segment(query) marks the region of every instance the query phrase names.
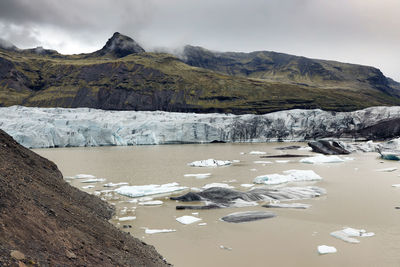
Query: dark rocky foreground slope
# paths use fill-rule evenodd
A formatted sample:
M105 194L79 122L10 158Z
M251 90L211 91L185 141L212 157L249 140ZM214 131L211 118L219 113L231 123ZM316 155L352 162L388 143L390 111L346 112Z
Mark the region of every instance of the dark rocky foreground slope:
M145 244L112 226L108 221L113 211L106 203L97 198L72 187L63 180L62 175L55 164L41 157L18 144L9 136L0 130L0 266L22 266L26 265L43 266L163 266L167 265L153 247Z
M399 85L382 74L378 69L348 64L320 61L280 54L253 53L248 55L216 55L205 50L186 49L186 62L170 54L147 52L132 39L116 32L100 50L88 54L72 55L62 55L53 50L38 48L21 50L11 45L0 45L0 106L19 105L41 107L86 107L111 110L167 111L208 113L263 114L275 111L298 108L307 109L317 108L338 111L350 111L373 106L390 105L400 105Z

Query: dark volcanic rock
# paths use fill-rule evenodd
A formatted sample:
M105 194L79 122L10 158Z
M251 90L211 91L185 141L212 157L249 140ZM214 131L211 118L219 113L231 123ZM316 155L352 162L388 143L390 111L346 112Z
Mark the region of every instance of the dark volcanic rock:
M91 54L93 56L100 56L111 55L117 58L125 57L126 56L130 54L140 53L144 53L145 51L140 45L131 38L129 37L116 32L116 34L115 32L111 38L110 38L102 49Z
M335 155L346 154L350 154L350 152L348 151L340 145L341 144L335 141L319 140L317 141L313 141L308 143L309 146L313 149L312 151L317 153L321 153L327 155Z
M44 266L163 266L167 265L153 247L145 244L139 240L117 229L108 222L114 211L109 205L98 198L83 192L66 183L56 165L18 144L0 129L0 266L26 266L21 264ZM19 251L18 255L12 251Z
M254 221L259 220L272 218L276 216L275 214L271 212L257 211L247 211L245 212L240 212L232 213L228 215L221 218L222 221L233 223L238 223Z

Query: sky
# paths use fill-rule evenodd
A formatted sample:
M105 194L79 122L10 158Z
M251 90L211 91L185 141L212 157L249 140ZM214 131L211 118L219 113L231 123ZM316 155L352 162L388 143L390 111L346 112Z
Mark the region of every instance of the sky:
M386 75L400 82L400 0L217 0L57 0L0 0L0 38L11 42L20 48L28 48L40 46L67 54L90 52L100 49L116 30L133 38L147 50L169 49L177 51L186 44L196 45L219 51L239 51L246 52L263 50L280 52L320 59L327 59L378 67Z

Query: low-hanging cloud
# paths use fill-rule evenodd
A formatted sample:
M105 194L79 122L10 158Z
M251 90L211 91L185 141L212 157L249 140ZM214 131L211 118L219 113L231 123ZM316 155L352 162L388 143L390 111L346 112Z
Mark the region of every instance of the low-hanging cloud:
M235 51L269 50L319 58L329 59L375 66L381 68L386 74L400 81L400 53L397 49L400 45L400 17L397 13L400 8L400 1L396 0L256 0L249 1L235 0L98 0L67 0L63 1L45 0L1 0L0 5L0 37L8 40L22 47L41 45L67 53L88 52L102 47L107 39L116 31L129 35L146 48L151 50L161 47L175 49L186 44L200 45L214 50Z

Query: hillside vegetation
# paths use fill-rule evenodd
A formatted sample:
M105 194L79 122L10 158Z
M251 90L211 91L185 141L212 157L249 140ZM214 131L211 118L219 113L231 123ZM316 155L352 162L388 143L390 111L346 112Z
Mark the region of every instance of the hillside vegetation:
M300 58L307 63L295 63L291 61L285 65L278 60L272 60L269 65L265 63L268 57L264 52L255 52L256 57L232 53L232 59L227 65L225 57L213 55L210 51L193 47L185 49L187 57L183 60L167 53L147 53L130 37L115 33L102 49L90 54L72 55L68 56L59 54L55 51L41 48L22 50L15 48L0 48L0 106L20 105L44 107L86 107L116 110L157 110L187 112L220 112L241 114L246 113L261 114L279 110L298 108L319 108L327 110L346 111L381 105L400 105L398 84L388 79L377 69L341 63L337 63L342 69L326 73L313 63L309 67L307 58ZM318 63L324 68L335 68L327 63ZM334 75L342 79L332 79ZM345 73L339 77L338 72Z

